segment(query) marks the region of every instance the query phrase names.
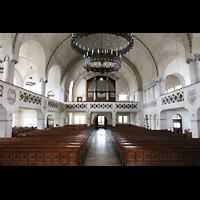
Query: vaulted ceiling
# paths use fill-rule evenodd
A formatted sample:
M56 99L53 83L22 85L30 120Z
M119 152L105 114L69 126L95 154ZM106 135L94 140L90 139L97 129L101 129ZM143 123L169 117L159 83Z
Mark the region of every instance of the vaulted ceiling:
M175 59L183 57L186 59L191 56L191 53L200 53L199 44L200 46L200 34L180 33L133 33L134 45L133 49L122 58L122 66L117 75L115 71L113 74L124 79L132 90L145 86L157 77L163 77L163 74L168 65ZM20 69L25 69L26 60L30 60L34 64L38 71L40 77L45 76L48 78L48 71L55 65L59 66L61 73L61 85L69 84L71 79L77 80L80 76L84 78L89 77L83 66L83 58L75 52L71 47L71 33L0 33L0 42L2 45L2 56L1 61L7 55L9 55L18 61L17 68L20 74ZM21 72L21 76L23 76L23 72ZM90 75L94 77L94 74ZM112 74L108 75L112 77Z

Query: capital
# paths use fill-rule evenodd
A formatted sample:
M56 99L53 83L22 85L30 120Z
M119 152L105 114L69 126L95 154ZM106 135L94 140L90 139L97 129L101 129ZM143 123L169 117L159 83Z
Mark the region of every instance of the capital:
M194 59L190 58L189 57L186 61L187 64L191 64L189 63L195 61L199 60L200 62L200 54L195 54L194 57Z
M155 80L156 84L158 82L164 82L164 79L161 77L157 77Z
M47 83L49 81L45 78L41 78L40 77L39 82Z
M1 63L7 61L14 62L15 64L15 65L19 62L15 59L11 59L9 56L5 56L3 61L0 60Z

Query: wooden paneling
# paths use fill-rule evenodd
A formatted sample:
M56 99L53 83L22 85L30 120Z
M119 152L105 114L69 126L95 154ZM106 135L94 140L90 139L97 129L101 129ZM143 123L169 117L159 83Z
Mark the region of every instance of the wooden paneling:
M199 149L200 139L198 138L186 138L170 133L172 132L162 131L149 130L134 126L125 125L123 126L109 127L111 135L110 139L123 165L130 166L200 166L200 153Z
M21 138L4 138L0 139L0 166L77 166L82 165L84 158L88 148L90 142L93 136L93 127L82 126L77 128L76 126L70 126L68 127L62 127L56 128L52 130L43 130L30 132L27 137Z

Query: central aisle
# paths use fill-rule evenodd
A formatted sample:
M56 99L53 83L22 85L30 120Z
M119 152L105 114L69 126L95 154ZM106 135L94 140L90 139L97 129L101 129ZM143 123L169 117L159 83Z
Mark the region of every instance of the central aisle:
M121 166L120 162L112 146L108 132L104 129L100 129L96 131L94 136L92 140L83 166Z

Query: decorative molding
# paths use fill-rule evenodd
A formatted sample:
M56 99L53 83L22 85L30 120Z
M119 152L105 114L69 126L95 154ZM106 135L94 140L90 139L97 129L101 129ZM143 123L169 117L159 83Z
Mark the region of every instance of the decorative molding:
M90 103L90 109L112 109L113 107L112 103Z
M70 103L68 104L66 104L66 109L87 109L87 104L81 103L74 104L72 103L73 104Z
M118 111L124 111L137 110L137 103L133 103L129 102L125 103L124 102L120 103L112 102L98 102L94 103L86 102L81 103L75 102L77 103L69 102L71 103L66 103L66 109L68 110L72 110L73 108L73 111L82 110L87 110L89 108L90 110L88 111L93 111L95 110L102 111L108 110L112 111L112 109L116 109Z
M19 100L20 101L21 101L34 104L41 105L42 103L42 98L36 95L30 94L29 93L20 91Z
M116 109L137 109L137 104L135 103L124 103L120 104L122 103L117 103L116 105Z
M48 100L48 107L57 108L59 107L59 103L56 102L52 100Z
M143 104L143 108L147 109L146 108L156 107L157 105L157 100L154 100Z
M9 89L7 93L7 99L9 104L12 105L15 103L16 99L16 94L15 90L11 89Z
M174 103L183 102L184 100L184 91L182 91L172 94L166 95L166 96L161 98L162 105L165 105Z
M188 93L187 98L190 104L193 105L195 104L196 100L196 92L194 88L193 90L189 90Z

